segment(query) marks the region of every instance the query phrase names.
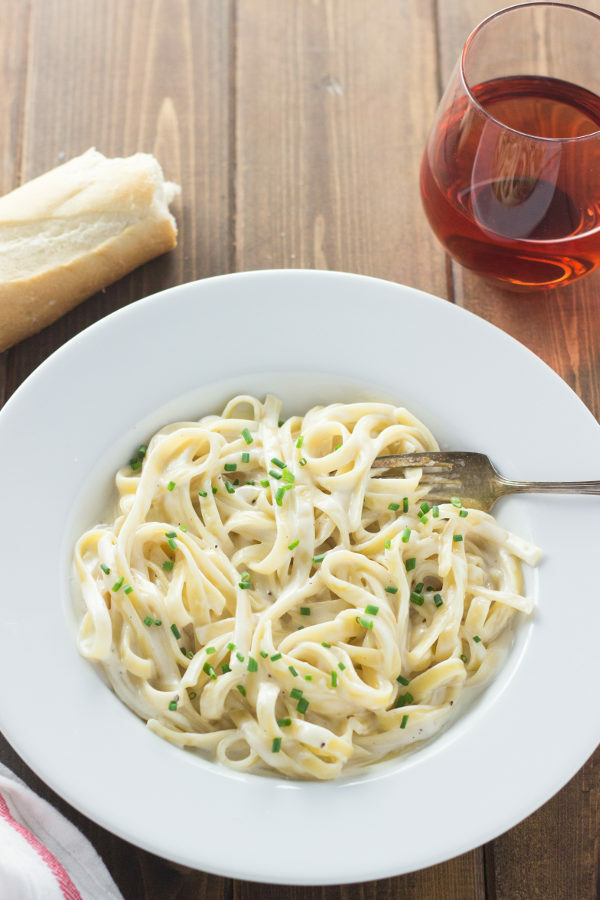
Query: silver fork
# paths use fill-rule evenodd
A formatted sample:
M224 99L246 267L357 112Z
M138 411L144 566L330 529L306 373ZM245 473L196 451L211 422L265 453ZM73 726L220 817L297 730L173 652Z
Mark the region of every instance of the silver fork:
M527 493L600 494L600 481L564 482L524 482L508 480L498 473L487 456L481 453L464 451L424 452L384 456L375 459L371 468L384 470L380 477L397 477L397 470L412 467L423 467L421 483L429 488L427 499L442 502L458 496L464 505L490 512L496 501L505 494L521 492Z

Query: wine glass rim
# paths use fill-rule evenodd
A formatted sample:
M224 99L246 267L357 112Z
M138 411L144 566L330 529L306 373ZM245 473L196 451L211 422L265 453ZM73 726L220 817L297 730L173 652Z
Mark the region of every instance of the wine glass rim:
M496 11L485 18L473 29L466 40L461 53L459 66L460 76L465 92L473 106L487 119L505 130L537 141L562 144L583 141L600 136L600 128L583 135L568 137L547 137L520 131L495 118L477 99L471 89L466 73L466 58L472 41L481 30L491 22L507 13L513 12L518 9L533 7L556 7L586 14L600 23L600 15L576 5L552 0L531 0L531 2L513 4Z

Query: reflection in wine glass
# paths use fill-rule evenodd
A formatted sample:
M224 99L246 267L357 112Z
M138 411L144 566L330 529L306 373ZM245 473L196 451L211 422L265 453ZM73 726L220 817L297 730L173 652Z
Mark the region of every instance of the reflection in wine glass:
M548 233L560 219L551 208L560 196L566 199L566 194L556 188L561 156L561 142L540 142L497 127L495 123L486 123L483 128L473 164L471 184L473 214L482 230L508 239L547 238L555 236Z

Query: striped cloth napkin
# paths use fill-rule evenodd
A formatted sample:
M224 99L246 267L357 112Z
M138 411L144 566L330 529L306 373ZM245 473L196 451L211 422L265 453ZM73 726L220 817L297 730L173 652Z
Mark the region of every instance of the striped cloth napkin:
M47 802L31 790L7 768L0 764L0 899L5 900L124 900L97 852L79 830Z

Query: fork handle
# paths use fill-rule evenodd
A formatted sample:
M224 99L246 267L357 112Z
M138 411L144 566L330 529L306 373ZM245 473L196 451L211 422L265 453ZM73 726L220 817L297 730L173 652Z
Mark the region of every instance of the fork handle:
M501 494L514 493L548 493L571 494L600 494L600 481L560 482L524 482L512 481L502 478L498 480L501 487Z

